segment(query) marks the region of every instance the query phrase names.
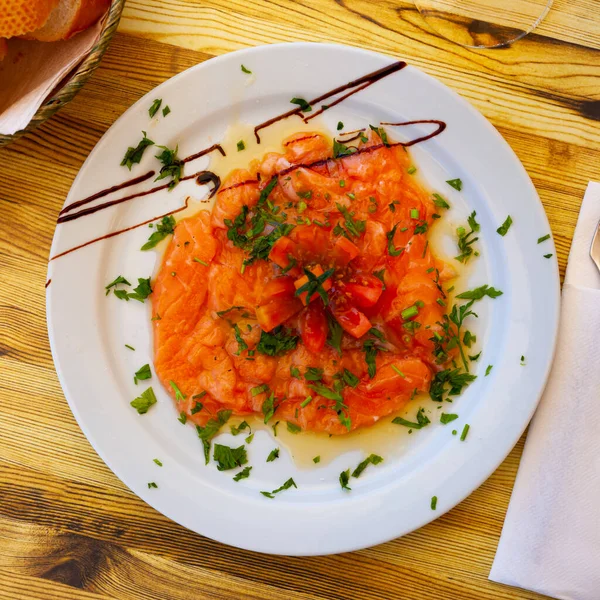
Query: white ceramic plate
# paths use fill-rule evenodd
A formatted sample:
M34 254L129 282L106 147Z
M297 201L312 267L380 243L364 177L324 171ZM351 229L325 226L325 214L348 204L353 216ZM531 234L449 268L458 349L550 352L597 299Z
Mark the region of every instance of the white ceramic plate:
M404 450L352 482L352 493L340 490L338 473L360 461L361 455L342 456L319 469L298 469L284 451L279 461L264 463L274 442L266 432L259 432L248 450L253 476L239 483L205 462L194 429L179 424L171 399L153 377L159 403L141 417L128 404L141 391L132 382L133 371L152 359L148 306L104 296L104 286L120 273L128 278L148 277L155 268L156 254L138 250L151 231L145 227L90 246L50 262L47 307L50 340L57 371L71 409L89 441L117 476L150 505L189 529L231 545L268 553L307 555L342 552L370 546L410 532L446 512L478 487L509 453L530 420L544 386L554 352L559 303L558 263L542 255L555 252L552 239L539 246L536 240L550 231L542 205L522 165L496 130L460 96L410 65L325 112L323 121L333 129L339 119L349 128L376 122L435 118L447 122L446 132L414 148L415 161L430 184L451 199L457 220L475 209L482 227L479 258L469 280L471 286L487 283L505 291L500 298L479 303L480 322L473 326L484 346L478 366L478 378L451 407L461 418L447 427L435 423L413 435ZM167 81L135 104L110 128L83 165L66 200L67 205L130 176L119 163L126 147L137 143L142 129L158 143L179 147L181 157L220 141L232 122L258 123L289 109L292 96L311 98L393 62L390 57L343 46L302 43L266 46L229 54L203 63ZM51 256L89 240L180 206L187 192L200 199L204 193L190 180L169 193L161 192L56 227ZM167 118L148 119L148 108L156 97L173 109ZM299 486L268 500L257 492L276 488L292 475ZM155 163L154 152L146 152L142 164L135 166L132 175L145 173ZM495 231L509 213L515 222L505 238ZM470 432L464 443L450 433L453 427L459 431L469 422ZM460 176L464 190L458 194L443 182ZM194 171L208 164L208 158L194 162ZM242 63L254 72L253 79L241 72ZM438 496L437 510L430 509L430 499ZM493 372L484 378L486 365L493 364ZM156 456L164 462L160 469L152 461ZM156 481L158 489L147 489L150 481Z

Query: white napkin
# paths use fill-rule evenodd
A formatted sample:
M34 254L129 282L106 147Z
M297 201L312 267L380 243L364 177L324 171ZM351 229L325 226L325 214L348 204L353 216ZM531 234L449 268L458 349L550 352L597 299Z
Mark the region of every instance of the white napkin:
M76 66L85 58L97 40L101 31L103 19L100 19L95 25L66 41L50 42L42 42L12 38L8 42L8 54L0 63L0 134L11 135L27 126L43 102L72 70Z
M600 275L589 255L592 237L600 217L600 183L590 183L584 197L570 254L562 296L561 319L556 356L547 386L530 428L499 544L490 575L490 580L531 590L563 600L600 600Z

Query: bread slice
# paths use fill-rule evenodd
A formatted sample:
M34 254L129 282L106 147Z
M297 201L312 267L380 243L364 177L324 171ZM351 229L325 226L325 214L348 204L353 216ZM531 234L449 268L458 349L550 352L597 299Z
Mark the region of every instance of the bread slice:
M25 37L32 39L49 42L67 39L95 23L109 8L112 0L60 0L58 5L51 13L45 24L40 28L30 33Z
M8 48L6 39L0 38L0 61L2 61L6 55L8 51Z
M0 37L5 38L22 35L40 28L45 24L52 11L58 4L59 0L0 0Z

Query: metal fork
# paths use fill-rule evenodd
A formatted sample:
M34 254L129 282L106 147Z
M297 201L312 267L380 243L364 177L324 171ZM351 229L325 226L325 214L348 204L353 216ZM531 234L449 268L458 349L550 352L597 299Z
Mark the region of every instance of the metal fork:
M594 235L591 246L590 251L590 255L592 259L600 271L600 222L599 222Z

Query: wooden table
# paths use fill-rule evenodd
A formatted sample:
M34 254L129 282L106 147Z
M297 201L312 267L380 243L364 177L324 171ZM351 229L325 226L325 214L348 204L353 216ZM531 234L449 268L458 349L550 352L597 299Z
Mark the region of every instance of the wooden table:
M521 159L540 194L551 223L562 274L586 183L592 179L600 180L600 19L596 0L558 0L538 31L508 49L481 52L464 49L433 34L410 2L387 0L128 0L118 34L102 64L78 97L36 132L0 152L0 598L45 600L253 598L320 599L476 599L538 598L542 596L487 581L523 446L523 438L489 480L455 509L429 525L401 539L360 552L320 558L269 557L227 547L186 530L154 511L130 492L100 460L74 421L58 382L49 349L44 310L47 259L57 213L82 162L109 125L140 96L174 74L218 54L253 45L296 40L334 41L376 50L408 60L465 96L496 126Z

